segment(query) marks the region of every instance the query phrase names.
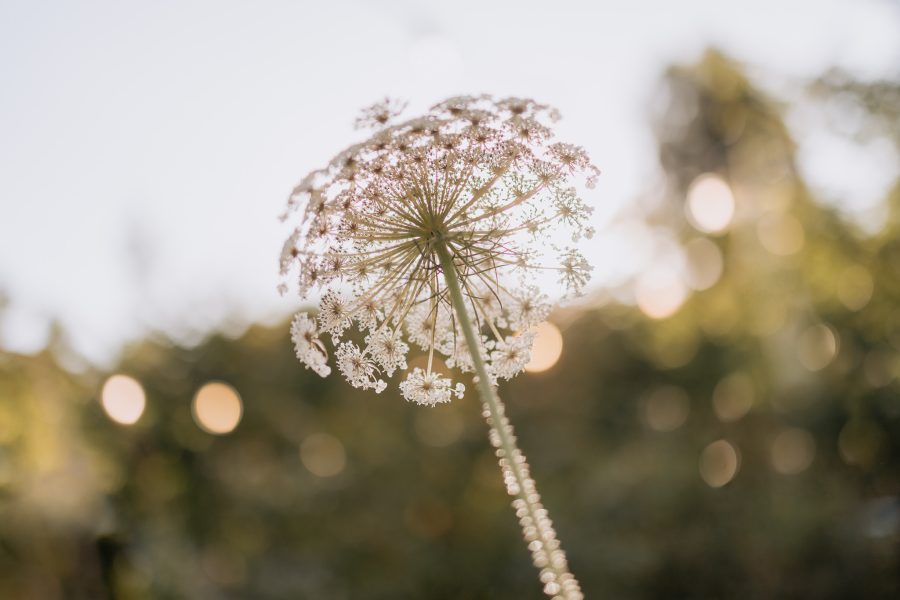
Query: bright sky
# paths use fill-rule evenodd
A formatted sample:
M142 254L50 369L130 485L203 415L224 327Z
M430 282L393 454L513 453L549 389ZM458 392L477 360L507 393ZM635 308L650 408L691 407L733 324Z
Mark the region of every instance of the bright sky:
M895 4L873 0L715 1L493 2L462 0L435 2L162 1L158 2L3 0L0 9L0 287L11 299L0 327L0 344L15 351L34 351L46 342L50 319L61 320L77 351L95 362L108 363L123 342L158 328L189 339L222 324L283 317L298 301L276 295L277 258L286 231L276 218L296 180L357 138L350 126L359 109L387 95L409 99L413 108L423 108L450 95L486 92L534 97L563 111L559 136L585 145L605 174L591 196L600 230L592 257L602 276L609 254L602 227L646 189L657 173L656 150L646 119L661 72L671 62L695 60L706 45L715 44L774 81L815 75L837 64L866 77L894 75L900 70L900 12ZM857 194L863 204L878 196L896 172L896 156L882 147L874 167L869 149L818 141L801 147L811 180L836 196ZM847 178L833 177L837 161L846 168Z

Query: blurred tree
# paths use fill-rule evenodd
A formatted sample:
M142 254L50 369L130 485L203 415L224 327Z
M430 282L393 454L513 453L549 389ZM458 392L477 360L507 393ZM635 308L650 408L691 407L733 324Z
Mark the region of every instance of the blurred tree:
M860 140L867 140L887 134L900 149L900 80L886 80L864 81L856 78L850 73L839 69L830 71L809 86L812 93L822 100L830 103L834 109L832 114L838 122L833 124Z

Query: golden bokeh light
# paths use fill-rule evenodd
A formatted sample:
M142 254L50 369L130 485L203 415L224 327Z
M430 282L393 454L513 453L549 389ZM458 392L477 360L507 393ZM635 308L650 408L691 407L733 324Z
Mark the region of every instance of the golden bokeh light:
M772 465L777 472L788 475L798 474L809 468L815 458L815 441L811 434L805 430L797 428L789 428L779 433L772 443L770 450L770 457Z
M554 366L558 361L562 353L563 347L563 339L560 330L552 323L546 321L539 324L534 330L536 334L530 362L525 367L525 371L534 373L546 371Z
M346 456L344 445L334 436L324 433L316 433L307 437L302 443L300 449L301 460L304 465L312 474L322 478L326 478L335 476L342 472L346 465Z
M688 283L694 290L705 290L716 284L721 277L723 270L723 256L718 246L708 238L701 237L689 241L684 248L688 262Z
M684 302L687 296L687 288L675 270L667 267L657 267L646 272L638 278L635 288L635 299L640 310L647 316L653 319L663 319L675 314Z
M230 433L236 428L242 417L243 408L240 396L232 386L222 382L210 382L201 387L195 395L192 404L192 413L195 421L200 428L209 433L219 435Z
M819 324L807 328L799 337L797 350L799 359L802 365L811 371L821 370L831 363L837 354L838 346L837 334L828 326L823 324Z
M701 454L699 465L700 474L706 484L714 488L722 487L731 481L735 476L739 468L739 455L737 449L730 443L725 440L717 440L706 447Z
M106 413L113 421L125 425L132 425L139 420L144 411L146 403L145 393L140 383L133 378L126 375L118 374L108 378L104 384L101 394L101 403Z
M686 213L689 220L695 228L706 233L716 234L724 232L731 224L735 211L735 202L733 193L729 185L718 175L708 173L699 176L690 185L687 196Z
M743 372L735 372L721 380L714 389L712 399L714 411L719 420L723 422L734 422L745 416L751 409L754 403L754 387L751 378Z
M652 319L664 319L675 314L687 298L687 288L676 270L668 267L661 266L651 269L640 276L634 290L635 301L643 313Z
M463 422L459 415L449 407L434 407L434 408L416 411L414 425L415 433L422 443L434 447L446 447L457 441L463 432L464 427Z
M663 386L656 389L647 396L644 401L644 417L647 423L652 429L662 432L672 431L682 426L686 421L690 411L690 402L688 394L681 388L673 386Z
M697 312L696 317L702 330L709 335L716 337L727 335L733 331L743 317L736 298L730 294L715 294L706 296L704 310Z
M778 302L763 302L756 306L754 311L748 316L749 318L746 323L749 330L754 334L761 337L775 334L781 330L787 318L787 304Z
M805 244L805 234L801 222L789 214L767 213L760 218L757 224L757 237L764 248L772 254L778 256L788 256L799 252Z
M837 295L839 299L849 310L858 311L867 305L872 296L874 289L874 283L871 275L865 267L858 265L854 265L844 269L840 274L837 281Z
M866 468L870 468L880 460L889 444L888 435L878 423L867 419L855 418L847 422L841 430L838 437L838 451L845 463Z
M863 371L867 382L873 387L877 388L887 386L893 381L896 376L895 372L900 372L900 360L896 359L888 352L884 350L872 350L865 357L863 361Z
M444 534L453 526L453 514L445 502L435 497L421 497L411 501L404 512L404 519L409 530L418 535L425 538L437 538Z

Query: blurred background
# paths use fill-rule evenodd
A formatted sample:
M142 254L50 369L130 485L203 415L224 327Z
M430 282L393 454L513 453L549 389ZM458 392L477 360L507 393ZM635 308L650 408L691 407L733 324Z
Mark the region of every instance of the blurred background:
M604 174L589 197L598 233L587 249L596 274L590 294L542 324L529 371L500 389L542 492L587 598L895 598L900 591L900 6L891 0L709 2L331 2L3 2L0 9L0 599L287 598L541 598L473 396L431 410L405 404L395 387L380 395L358 393L337 377L321 380L295 362L286 321L300 303L277 295L277 258L286 232L275 219L297 179L358 138L350 126L359 109L387 95L410 99L412 112L461 92L534 97L561 109L560 137L585 145Z

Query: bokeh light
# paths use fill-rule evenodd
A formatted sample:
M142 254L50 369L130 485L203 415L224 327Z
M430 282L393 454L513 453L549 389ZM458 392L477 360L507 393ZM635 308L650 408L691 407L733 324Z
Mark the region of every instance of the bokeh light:
M652 391L644 400L644 416L647 423L652 429L662 432L672 431L682 426L687 419L690 411L690 400L688 394L681 388L673 386L662 386Z
M798 428L789 428L779 433L773 441L770 450L770 457L772 465L777 472L788 475L797 474L804 471L812 464L815 454L815 441L811 434L805 430Z
M525 367L525 371L535 373L545 371L553 367L558 361L562 353L563 347L563 339L560 331L557 326L552 323L546 321L539 324L534 330L536 334L530 362Z
M753 406L754 400L754 389L752 380L748 375L742 372L736 372L722 379L714 389L712 399L714 411L719 420L723 422L734 422L745 416Z
M453 526L453 515L444 500L434 497L422 497L411 500L404 513L404 520L407 527L418 536L429 539L439 537L446 533Z
M799 361L810 371L818 371L830 364L837 354L838 346L838 339L836 333L828 326L824 324L817 324L806 329L800 336L797 349Z
M739 455L737 450L732 444L725 440L718 440L708 445L703 451L700 458L699 468L702 479L711 487L718 488L730 482L736 476L739 466Z
M778 256L787 256L795 254L803 248L805 241L805 235L803 227L799 220L790 215L771 212L762 216L757 223L757 237L764 248L772 254Z
M884 430L876 422L861 418L854 418L847 422L841 430L838 437L838 447L841 457L845 463L866 468L872 467L884 452L888 444L888 437Z
M638 278L635 288L635 299L640 310L649 317L655 319L663 319L675 314L684 302L687 296L687 289L675 269L664 266L660 266L651 269L644 273Z
M216 435L226 434L234 430L241 420L243 411L241 398L233 387L223 382L210 382L201 387L195 395L192 404L192 413L195 421L203 430Z
M860 265L854 265L844 269L840 274L837 281L837 295L839 299L849 310L858 311L867 305L872 296L874 289L874 283L872 277L867 269Z
M689 220L694 227L701 231L712 234L721 233L728 229L734 216L735 210L735 203L734 196L730 187L722 178L714 174L705 174L696 178L688 189L686 211Z
M102 405L106 413L113 421L125 425L132 425L139 420L145 409L146 401L144 389L138 381L126 375L116 374L107 379L102 389L101 398Z
M463 422L459 415L449 407L434 407L416 411L414 425L416 435L423 444L434 447L446 447L457 441L463 432L464 427Z
M344 470L346 463L346 456L344 445L334 436L324 433L314 433L306 438L301 445L300 452L301 460L305 467L314 475L324 478L336 476Z
M703 236L689 241L684 248L688 260L687 277L687 282L694 290L705 290L716 284L721 277L723 270L723 259L721 251L715 243Z
M871 350L865 357L863 361L863 371L867 382L873 387L878 388L887 386L893 381L896 375L895 372L900 372L900 361L892 356L889 352L882 350ZM897 363L897 368L893 367L895 362Z
M747 326L750 331L759 336L767 336L775 334L781 330L787 318L788 313L786 304L775 302L763 302L758 305L750 316Z

